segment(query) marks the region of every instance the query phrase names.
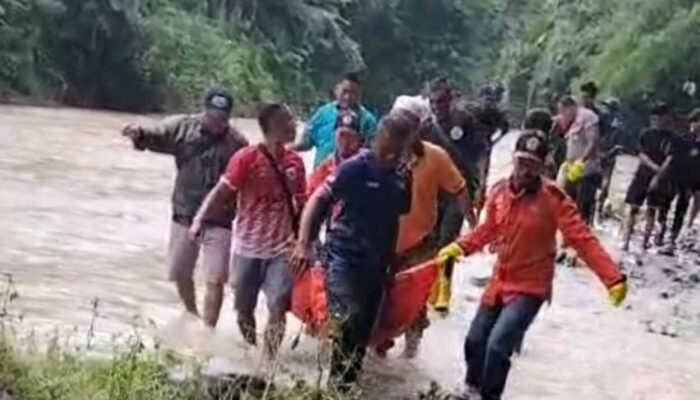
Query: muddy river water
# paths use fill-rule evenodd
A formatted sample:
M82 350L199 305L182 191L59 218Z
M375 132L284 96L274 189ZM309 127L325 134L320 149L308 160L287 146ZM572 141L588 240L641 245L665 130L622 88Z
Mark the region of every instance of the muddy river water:
M23 315L22 327L44 336L57 329L80 337L93 320L94 299L99 299L94 329L98 338L106 340L145 325L144 331L183 349L213 357L210 368L256 370L259 358L257 352L244 346L236 330L229 300L224 307L222 324L215 333L205 332L181 314L175 292L165 278L164 262L169 220L169 201L174 165L168 157L134 151L117 133L124 122L148 120L146 116L80 110L0 106L0 273L11 275L20 295L13 308ZM692 323L678 339L647 330L644 321L653 312L664 312L655 293L646 289L631 293L628 309L615 309L607 304L604 291L588 270L560 268L556 276L554 302L543 310L526 338L524 354L516 358L505 399L648 400L700 399L700 330ZM386 360L368 359L367 398L407 398L434 380L448 388L455 387L463 373L462 340L478 303L479 289L471 285L472 278L487 276L493 256L478 255L462 263L458 268L453 312L447 319L434 319L418 358L410 363L393 354ZM282 361L284 371L305 376L315 367L316 342L306 337L295 351L286 346ZM494 167L496 174L506 173L510 141L506 141L495 154ZM254 141L259 134L252 120L236 120L236 124ZM682 297L682 304L699 304L697 287ZM602 231L610 248L615 250L614 229ZM629 174L633 159L621 161L622 180ZM700 309L685 310L696 325ZM290 336L296 333L299 324L291 323ZM639 268L654 268L658 265L645 265Z

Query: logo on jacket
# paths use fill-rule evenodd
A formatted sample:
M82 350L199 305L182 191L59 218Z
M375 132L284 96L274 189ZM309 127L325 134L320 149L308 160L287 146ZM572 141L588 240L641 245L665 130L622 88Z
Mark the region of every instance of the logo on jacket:
M450 136L452 140L459 140L464 136L464 132L462 128L458 126L454 126L450 132Z

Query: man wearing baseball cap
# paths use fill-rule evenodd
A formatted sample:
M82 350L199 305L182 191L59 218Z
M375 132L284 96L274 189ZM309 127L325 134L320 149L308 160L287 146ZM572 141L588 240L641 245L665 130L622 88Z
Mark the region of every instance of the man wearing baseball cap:
M501 400L510 367L510 357L545 301L551 298L557 244L556 235L559 230L565 239L605 285L612 303L618 307L626 297L627 288L625 276L621 274L610 256L584 222L575 203L553 182L542 177L547 151L545 139L537 132L525 131L516 143L511 176L495 184L487 198L485 221L469 233L441 250L438 258L443 261L473 254L497 240L497 259L493 274L484 292L479 309L472 323L464 345L467 367L465 399L471 394L480 394L483 400Z
M307 188L307 193L310 197L315 190L323 184L341 162L357 154L363 146L364 141L360 131L360 115L351 110L343 110L338 113L336 120L334 136L335 146L333 154L316 167L308 179Z
M189 237L189 228L196 213L207 193L216 185L230 158L235 152L247 145L247 141L229 122L234 103L232 94L224 88L214 87L207 92L203 102L204 112L200 114L173 116L150 126L130 124L123 128L122 135L130 139L137 150L147 150L173 156L177 170L172 198L172 217L169 249L167 259L170 280L175 282L181 300L187 312L199 318L193 276L196 262L200 255L207 286L204 302L203 323L212 328L217 323L223 298L224 285L228 280L231 228L234 212L233 207L204 221L204 228L198 238Z

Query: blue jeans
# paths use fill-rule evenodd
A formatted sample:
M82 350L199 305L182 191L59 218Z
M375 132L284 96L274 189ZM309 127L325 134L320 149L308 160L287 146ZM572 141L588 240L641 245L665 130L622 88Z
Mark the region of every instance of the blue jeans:
M543 299L531 295L521 294L507 304L501 304L494 306L481 305L470 327L464 346L467 369L466 384L480 390L483 400L500 400L504 390L510 367L510 358L528 328L536 316L543 303Z
M327 274L326 285L329 313L334 325L333 346L330 372L332 383L342 386L352 385L356 381L361 370L368 343L379 311L385 284L385 269L377 266L355 265L330 256Z

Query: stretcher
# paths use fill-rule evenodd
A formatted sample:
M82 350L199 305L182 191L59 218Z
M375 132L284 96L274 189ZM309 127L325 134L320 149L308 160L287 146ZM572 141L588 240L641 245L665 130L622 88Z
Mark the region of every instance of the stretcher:
M441 263L437 260L432 260L415 266L396 274L388 286L378 321L372 334L370 341L370 345L380 345L401 335L413 324L423 311L439 275ZM295 282L292 298L292 313L305 324L308 333L322 333L328 321L324 268L317 266L308 270Z

